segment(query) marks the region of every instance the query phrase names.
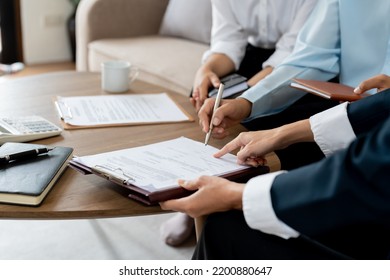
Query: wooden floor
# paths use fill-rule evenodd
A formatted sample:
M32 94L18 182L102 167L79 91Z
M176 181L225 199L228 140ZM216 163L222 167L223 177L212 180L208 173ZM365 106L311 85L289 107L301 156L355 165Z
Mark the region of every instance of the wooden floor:
M17 78L21 77L34 75L51 72L60 71L75 70L76 68L75 63L73 62L57 62L59 63L42 64L30 65L26 65L24 70L14 74L3 76L0 78L4 80Z

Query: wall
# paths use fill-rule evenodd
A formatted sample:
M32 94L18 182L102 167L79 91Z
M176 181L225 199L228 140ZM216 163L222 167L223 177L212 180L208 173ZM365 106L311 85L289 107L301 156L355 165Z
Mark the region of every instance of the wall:
M69 0L21 0L21 10L22 32L23 48L24 62L27 64L36 64L58 62L71 61L71 50L66 27L66 22L73 10Z

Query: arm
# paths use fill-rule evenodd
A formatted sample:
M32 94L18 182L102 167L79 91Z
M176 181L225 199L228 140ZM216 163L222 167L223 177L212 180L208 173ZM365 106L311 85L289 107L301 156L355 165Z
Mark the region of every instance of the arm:
M240 98L244 98L252 103L252 110L248 120L264 115L278 113L289 106L305 94L288 86L292 78L299 78L323 80L328 80L336 76L339 72L340 40L340 36L338 12L338 0L331 0L329 1L319 1L298 35L295 47L293 53L285 59L283 63L276 68L273 72L260 82L245 92Z
M213 20L212 29L210 50L205 53L203 57L204 62L212 54L218 53L223 54L230 58L234 66L233 70L237 70L245 54L246 46L248 42L248 36L241 25L237 21L234 9L231 5L230 1L220 0L212 0L212 16Z
M274 129L251 132L244 132L227 144L217 153L213 156L220 157L239 148L241 149L237 154L239 164L247 164L252 166L256 166L264 162L264 157L267 153L285 148L295 143L315 141L319 146L325 155L330 155L337 151L345 148L359 135L368 132L372 127L385 120L390 114L390 89L380 93L352 103L344 103L317 114L308 119L285 125Z
M390 166L389 159L381 156L390 154L390 90L361 100L349 105L348 116L351 120L352 127L356 128L360 126L360 122L356 122L356 116L360 116L371 129L375 125L379 125L376 129L354 141L350 147L321 162L295 170L289 173L275 172L253 178L245 186L231 182L221 178L203 176L199 179L188 182L179 181L182 186L191 190L202 189L202 192L197 192L186 198L168 201L161 204L164 209L168 209L185 212L195 217L217 211L223 211L243 208L246 221L250 227L285 238L299 236L295 230L301 231L303 226L310 223L298 219L298 226L289 220L294 218L294 213L289 213L290 209L302 215L311 211L311 209L300 210L311 205L302 199L311 199L310 194L322 195L324 200L331 195L343 197L345 196L336 190L345 188L349 193L345 197L356 198L354 186L371 181L385 187L390 178L379 179L375 177L378 172L386 177L390 175L383 166ZM313 136L306 120L291 126L287 125L291 129L284 129L279 136L287 137L284 143L304 141L313 141ZM241 145L237 139L245 139L244 133L221 151L220 155ZM317 223L321 223L321 217L311 216ZM272 148L263 148L264 144L259 145L252 145L258 148L272 150ZM327 208L323 206L321 215L326 215ZM339 108L347 108L342 103ZM302 203L302 205L296 205L292 202ZM273 133L277 139L279 133ZM342 209L336 209L336 215ZM340 206L348 204L349 200ZM308 233L305 228L302 233ZM327 220L334 218L327 216ZM330 188L324 189L321 185ZM333 126L329 125L331 132ZM380 209L381 205L376 208Z
M212 2L212 16L213 20L210 49L203 55L203 64L198 70L194 81L191 102L198 112L208 96L208 90L211 86L218 88L220 82L219 78L224 76L238 69L240 63L245 53L245 49L247 42L247 36L242 27L236 22L234 11L229 1L216 0Z
M346 149L325 160L319 162L276 177L271 190L272 203L276 214L281 220L300 232L310 235L315 235L334 230L346 226L356 224L368 224L373 223L389 227L390 203L390 190L388 182L390 182L390 174L388 170L390 163L389 157L390 151L390 119L378 125L369 133L357 139Z

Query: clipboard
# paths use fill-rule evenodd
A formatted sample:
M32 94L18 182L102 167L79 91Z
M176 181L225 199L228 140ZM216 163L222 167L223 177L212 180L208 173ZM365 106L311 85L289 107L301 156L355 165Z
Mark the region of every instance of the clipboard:
M85 175L93 174L105 179L127 189L128 191L128 197L145 205L152 206L167 200L181 198L194 193L179 186L175 186L171 188L157 191L148 191L139 187L135 186L131 183L131 177L119 172L113 172L109 170L95 166L95 168L91 168L80 163L70 160L68 164L71 168ZM270 172L270 168L267 166L260 166L256 168L250 168L226 174L220 177L236 182L242 183L246 182L253 177Z
M74 158L69 162L69 166L84 175L93 174L112 182L128 190L128 196L147 205L153 205L166 200L185 196L192 193L176 184L178 179L187 179L196 178L202 175L217 176L238 182L245 182L251 177L266 173L270 170L268 166L253 167L237 165L235 155L229 154L217 159L212 156L218 149L200 142L184 137L174 139L141 146Z
M60 118L62 127L67 130L93 128L140 125L173 123L184 122L190 122L194 121L193 117L168 94L166 93L153 93L151 94L111 95L87 96L65 97L57 96L54 102L56 110ZM161 105L156 102L153 106L162 106L158 108L161 114L159 119L155 118L156 119L128 118L129 119L123 118L117 122L113 120L106 122L101 122L97 121L93 123L83 124L74 124L80 116L86 118L85 113L77 107L72 107L71 102L67 103L73 98L76 98L82 101L86 100L91 102L100 98L117 102L123 99L129 102L138 98L146 98L149 100L153 100L150 98L159 98L162 100ZM165 113L176 113L177 115L172 118L165 117L162 110L165 110ZM99 117L107 117L107 114ZM102 114L102 109L98 114ZM92 109L89 113L93 113Z

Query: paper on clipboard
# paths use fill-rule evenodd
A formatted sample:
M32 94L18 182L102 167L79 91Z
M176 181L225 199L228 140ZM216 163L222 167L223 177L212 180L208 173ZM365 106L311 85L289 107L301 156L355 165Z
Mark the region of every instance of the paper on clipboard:
M102 127L128 125L151 124L177 122L193 121L192 117L185 112L167 93L159 93L157 94L146 94L114 95L82 96L64 97L58 96L55 104L58 112L62 120L65 129L73 129L93 127Z
M255 176L269 172L269 166L262 166L255 168L236 164L236 156L228 154L221 158L214 158L213 155L218 149L200 142L183 137L148 145L80 157L75 157L69 162L69 166L85 175L94 174L125 188L129 192L128 197L148 205L153 205L159 202L186 196L193 192L180 187L177 182L179 178L187 180L197 178L202 175L211 175L223 177L233 181L244 182Z

